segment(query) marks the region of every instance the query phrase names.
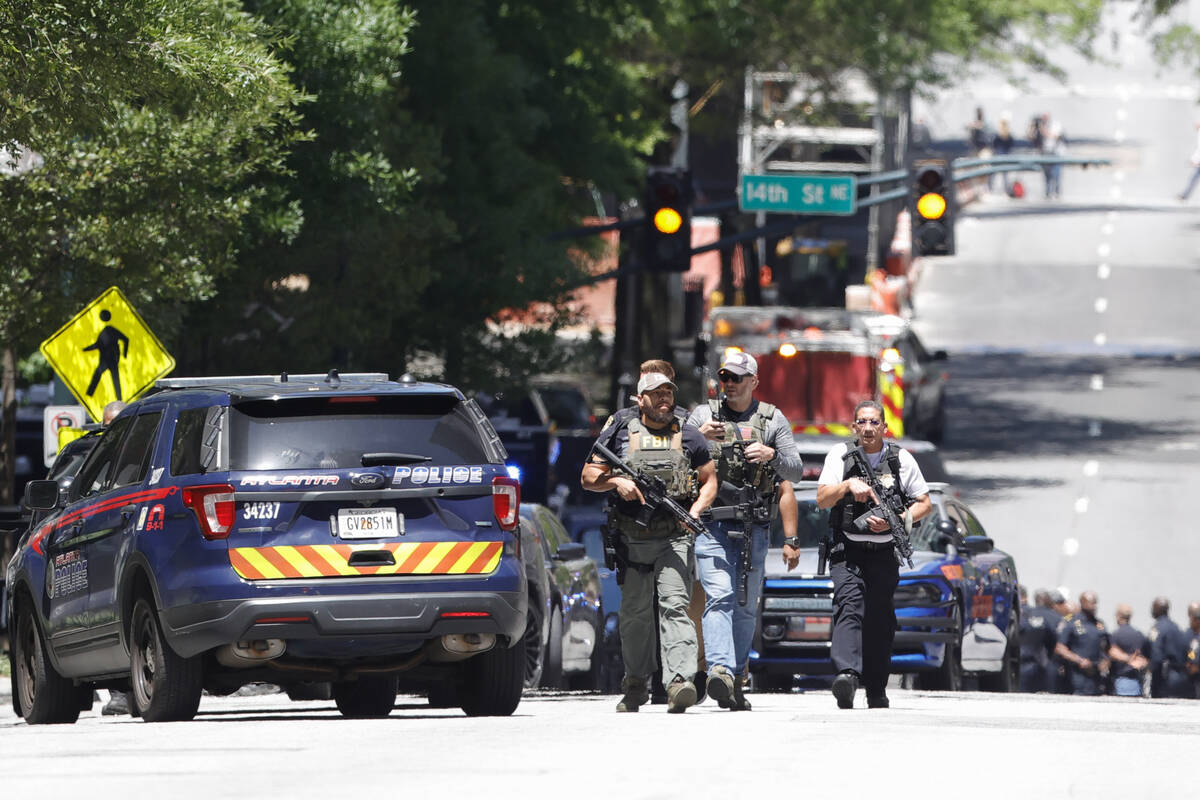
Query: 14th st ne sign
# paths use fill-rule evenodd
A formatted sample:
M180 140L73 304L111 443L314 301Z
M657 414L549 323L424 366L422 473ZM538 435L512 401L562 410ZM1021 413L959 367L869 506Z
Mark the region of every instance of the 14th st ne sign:
M742 175L739 205L742 211L760 211L782 213L802 213L836 215L850 215L856 212L857 183L854 176L808 175Z

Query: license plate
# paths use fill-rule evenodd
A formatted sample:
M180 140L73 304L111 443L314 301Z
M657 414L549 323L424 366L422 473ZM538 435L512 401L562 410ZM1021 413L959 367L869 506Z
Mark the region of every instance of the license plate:
M395 537L404 533L403 518L393 507L382 508L361 508L339 509L335 518L331 518L334 536L344 539L358 539Z

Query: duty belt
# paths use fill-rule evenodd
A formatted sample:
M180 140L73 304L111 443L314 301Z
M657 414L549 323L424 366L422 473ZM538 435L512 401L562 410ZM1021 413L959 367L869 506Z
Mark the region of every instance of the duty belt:
M875 551L879 550L892 549L894 545L891 541L884 542L858 541L847 539L844 539L847 548L870 551Z

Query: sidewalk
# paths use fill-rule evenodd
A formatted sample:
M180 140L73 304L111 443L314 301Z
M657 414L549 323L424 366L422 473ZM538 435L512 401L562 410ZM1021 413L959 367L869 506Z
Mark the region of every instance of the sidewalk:
M5 676L0 676L0 697L6 698L11 696L11 681L9 677Z

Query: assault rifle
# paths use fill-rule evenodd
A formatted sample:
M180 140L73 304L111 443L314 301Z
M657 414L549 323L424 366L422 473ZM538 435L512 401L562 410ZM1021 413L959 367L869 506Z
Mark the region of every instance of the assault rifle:
M900 564L906 562L909 568L913 567L912 555L913 549L902 518L907 510L898 488L886 489L875 472L871 469L866 455L861 446L849 448L845 458L852 461L872 491L878 504L853 520L855 527L860 531L866 533L870 532L867 517L876 516L886 520L890 529L897 559Z
M614 467L629 476L641 492L645 501L634 520L640 527L647 527L653 514L660 509L664 509L686 528L696 534L707 533L707 528L700 520L694 517L684 507L667 495L664 481L660 478L635 470L602 443L596 442L594 450Z
M726 481L722 483L718 493L718 498L724 505L711 507L708 513L714 521L733 521L741 523L741 531L727 530L727 536L738 542L739 556L737 576L739 605L746 605L748 598L748 585L752 554L752 531L754 526L768 524L770 520L770 507L766 501L753 486L745 485L738 487Z
M739 604L744 606L748 600L748 583L752 557L752 526L770 524L771 508L769 501L761 495L757 488L765 475L769 475L774 484L774 469L766 465L751 463L746 454L747 441L742 438L740 426L733 423L734 441L721 443L720 448L731 448L742 465L742 486L736 486L727 481L723 482L717 496L724 505L711 509L713 520L730 520L742 522L741 532L727 531L727 535L739 544L739 560L737 577ZM728 423L724 417L725 397L723 392L718 395L718 401L714 421L723 424Z

